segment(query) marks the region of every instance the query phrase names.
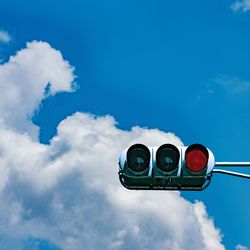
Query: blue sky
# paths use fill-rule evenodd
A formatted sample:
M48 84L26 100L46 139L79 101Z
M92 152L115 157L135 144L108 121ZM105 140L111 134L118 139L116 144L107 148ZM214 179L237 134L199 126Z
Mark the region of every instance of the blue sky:
M71 1L52 2L47 0L39 2L27 1L9 1L1 4L0 32L9 36L10 40L0 34L0 56L7 64L10 56L26 46L26 42L43 41L62 53L63 57L75 68L76 81L78 88L73 93L63 92L42 101L41 107L32 118L34 123L40 127L40 143L48 145L53 137L60 122L77 111L102 116L108 114L113 116L118 123L117 127L122 130L128 130L135 125L148 128L156 128L162 131L174 133L187 145L198 142L208 146L213 152L217 161L250 161L250 135L249 131L250 121L250 76L249 65L250 51L249 47L250 41L249 25L250 21L250 1L151 1ZM250 227L249 196L250 186L249 181L226 176L215 175L209 188L203 192L185 192L181 194L184 198L193 203L197 200L204 202L208 214L223 234L223 243L226 249L235 249L238 244L242 245L242 250L250 248ZM36 237L32 235L24 241L35 249L58 249L58 244L53 242L53 237L49 238L39 239L35 246L33 242ZM0 236L0 243L5 238Z

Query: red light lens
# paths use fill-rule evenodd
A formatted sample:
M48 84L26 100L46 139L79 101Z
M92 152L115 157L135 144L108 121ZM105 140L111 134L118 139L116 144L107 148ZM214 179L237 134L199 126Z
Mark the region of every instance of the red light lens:
M206 168L208 160L208 158L206 154L202 151L198 149L194 149L192 150L186 154L185 160L187 168L192 171L195 172L199 172Z

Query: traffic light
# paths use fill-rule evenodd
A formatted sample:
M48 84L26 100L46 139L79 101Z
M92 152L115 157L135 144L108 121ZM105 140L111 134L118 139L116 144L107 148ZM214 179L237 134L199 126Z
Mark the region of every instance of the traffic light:
M209 185L211 178L214 165L215 164L212 152L201 144L194 144L188 147L178 147L172 144L164 144L158 147L148 147L142 144L134 144L129 148L124 150L121 154L119 161L119 177L122 184L129 189L139 189L172 190L203 190Z

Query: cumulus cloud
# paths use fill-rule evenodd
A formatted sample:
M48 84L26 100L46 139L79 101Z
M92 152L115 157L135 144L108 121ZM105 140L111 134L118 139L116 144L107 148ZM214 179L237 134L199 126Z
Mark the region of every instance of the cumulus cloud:
M5 43L9 43L11 40L12 39L10 35L7 31L1 30L0 31L0 42Z
M192 203L184 199L179 192L131 191L124 189L120 184L118 178L118 158L121 151L133 143L139 142L149 145L157 145L169 142L182 145L181 140L173 134L153 129L142 128L137 126L128 131L117 128L115 119L110 115L98 117L91 114L77 112L60 123L57 129L57 133L51 140L49 145L42 144L33 138L32 123L26 114L31 114L44 96L44 88L47 82L51 82L51 93L54 94L59 91L70 91L72 82L74 78L72 68L62 57L60 53L52 48L47 43L33 42L28 44L26 49L22 50L5 65L1 65L9 74L0 74L0 84L4 80L6 97L0 104L11 111L27 128L23 134L24 129L12 121L6 113L1 114L0 131L0 242L4 249L25 249L25 240L30 237L47 240L63 249L95 249L161 249L176 250L181 249L224 250L220 232L215 226L213 221L207 214L204 204L199 201ZM19 106L14 110L8 96L8 85L18 93L19 99L24 101L20 116ZM31 61L39 61L41 56L41 66L33 66ZM29 97L27 93L33 93L35 97ZM12 65L13 69L8 69L8 65ZM45 61L51 66L47 68ZM56 74L52 68L56 68ZM22 105L21 100L18 104Z
M39 129L26 118L31 118L36 108L38 108L40 101L46 96L45 88L49 83L50 89L49 95L53 95L57 92L62 91L68 91L72 90L72 83L74 79L73 69L68 62L64 60L60 52L54 49L47 43L35 41L31 43L27 43L27 47L21 50L14 56L10 57L8 62L0 66L0 116L3 122L8 126L15 129L19 132L24 133L26 132L33 135L33 137L37 137Z
M243 0L241 1L237 1L235 2L231 5L231 9L235 12L240 11L246 12L250 10L250 0Z

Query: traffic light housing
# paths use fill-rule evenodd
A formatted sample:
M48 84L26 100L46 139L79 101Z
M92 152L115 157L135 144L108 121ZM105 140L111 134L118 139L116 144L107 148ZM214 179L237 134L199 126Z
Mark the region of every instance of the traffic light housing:
M200 144L194 144L188 147L178 147L172 144L164 144L158 147L148 147L142 144L133 144L130 148L126 149L121 153L119 161L119 178L122 185L129 189L158 190L203 190L208 186L210 182L215 161L212 152L207 148Z

